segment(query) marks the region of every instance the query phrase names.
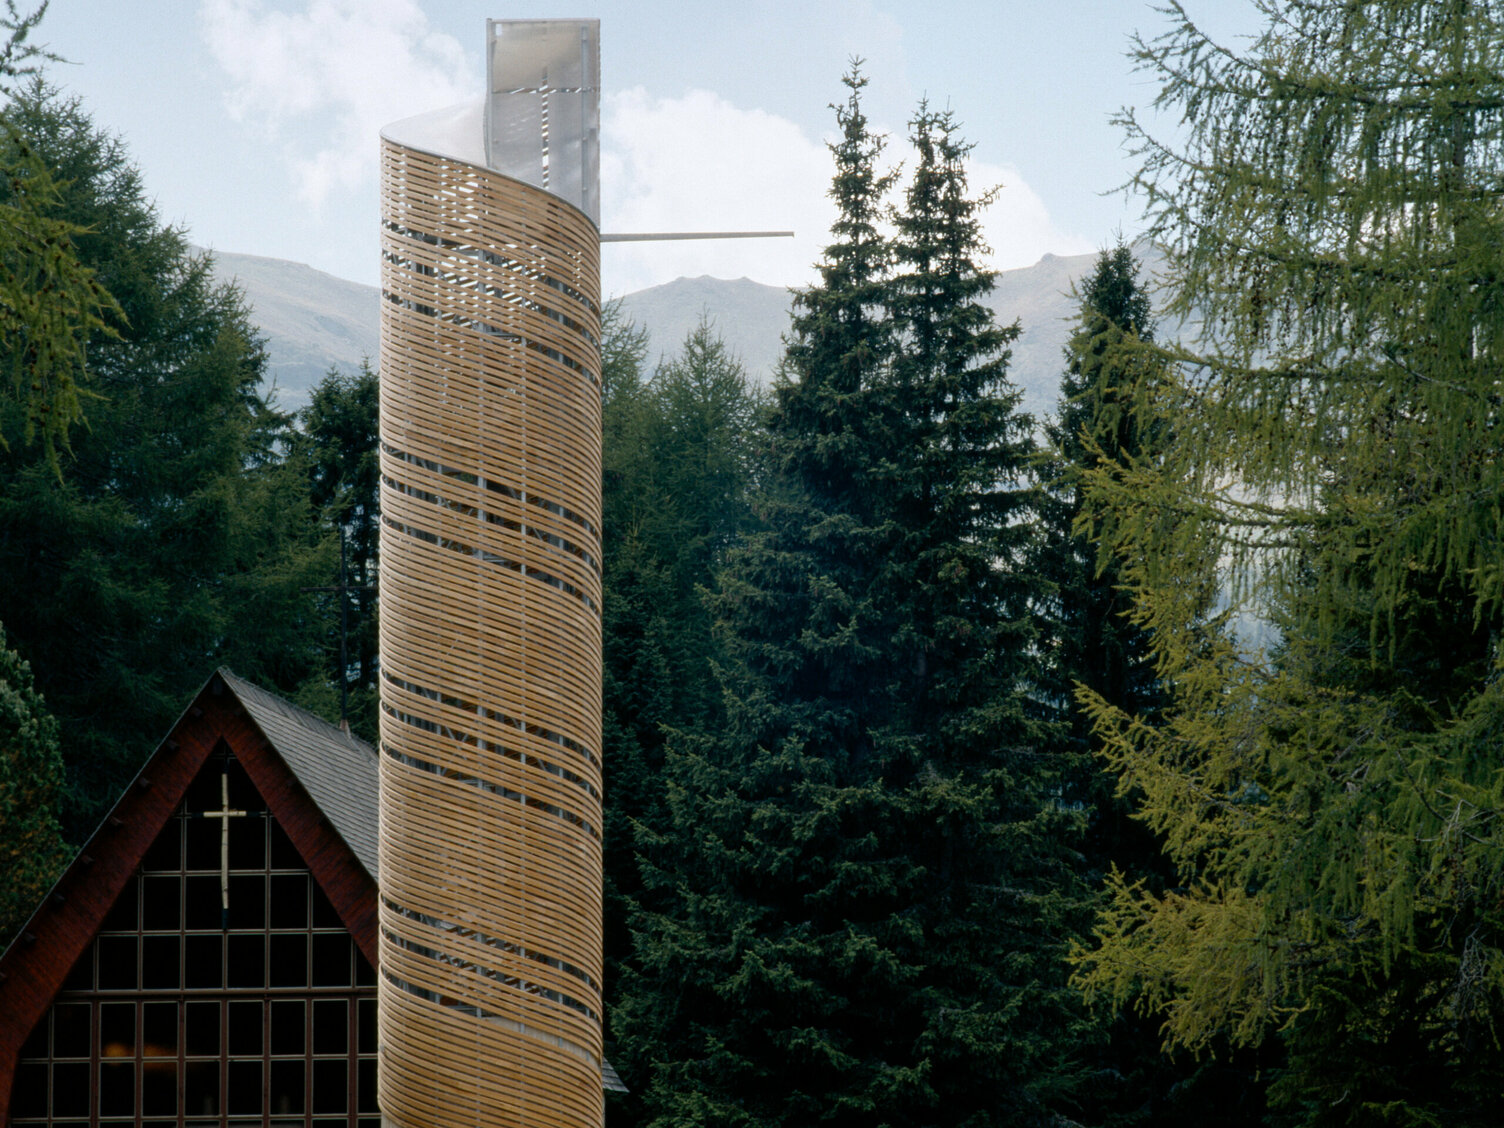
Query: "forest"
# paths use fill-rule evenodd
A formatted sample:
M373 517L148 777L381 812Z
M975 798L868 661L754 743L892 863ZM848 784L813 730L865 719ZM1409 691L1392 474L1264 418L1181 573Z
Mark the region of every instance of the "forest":
M1239 49L1210 41L1172 0L1163 33L1132 46L1157 101L1120 115L1147 231L1167 257L1157 310L1126 244L1105 248L1082 281L1055 413L1030 419L1007 375L1012 326L981 302L992 286L960 115L921 102L901 139L876 134L863 112L864 73L854 63L834 108L833 225L814 285L796 292L779 377L758 389L707 323L653 367L644 333L607 307L602 341L608 1053L631 1092L611 1095L609 1121L629 1126L1438 1126L1495 1125L1504 1084L1504 361L1504 7L1495 0L1260 0L1264 32ZM124 145L33 72L42 64L15 18L4 55L0 167L0 599L0 935L17 928L209 671L221 663L299 703L376 738L377 371L331 372L303 411L280 411L263 386L264 349L243 301L156 211Z

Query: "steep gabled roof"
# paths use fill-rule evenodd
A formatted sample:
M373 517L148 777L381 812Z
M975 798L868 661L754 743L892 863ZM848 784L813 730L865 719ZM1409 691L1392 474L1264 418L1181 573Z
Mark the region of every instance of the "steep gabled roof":
M323 814L329 819L373 880L377 877L378 778L375 748L320 718L222 668L218 672L269 742L281 755Z

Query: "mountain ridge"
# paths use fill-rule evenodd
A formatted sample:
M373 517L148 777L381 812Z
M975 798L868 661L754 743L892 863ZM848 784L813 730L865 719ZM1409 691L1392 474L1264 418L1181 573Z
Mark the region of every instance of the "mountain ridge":
M368 357L374 365L379 347L379 288L342 279L295 261L229 252L213 252L216 279L240 286L267 344L269 381L276 390L279 406L291 410L305 405L312 389L332 367L351 373ZM731 280L703 276L679 279L620 297L624 317L649 331L649 364L655 365L673 354L703 317L709 320L753 380L766 386L776 373L788 327L791 290L742 278ZM1094 267L1096 254L1065 256L1046 254L1035 265L999 272L987 302L1003 324L1019 323L1021 334L1011 350L1010 377L1022 393L1021 408L1038 418L1054 412L1063 364L1063 351L1076 322L1077 304L1072 287ZM1150 247L1135 246L1150 294L1159 257Z

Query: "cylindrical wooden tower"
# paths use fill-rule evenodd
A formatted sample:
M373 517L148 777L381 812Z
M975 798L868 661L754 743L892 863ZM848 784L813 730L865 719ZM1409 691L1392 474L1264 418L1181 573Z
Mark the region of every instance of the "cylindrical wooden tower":
M558 121L572 107L557 59L534 85L544 127L542 185L498 172L488 132L506 133L495 92L515 98L523 82L493 73L491 104L401 122L384 131L382 148L381 581L380 1102L386 1122L408 1128L491 1125L599 1128L602 1123L601 763L599 237L592 216L550 188L547 162L566 163ZM581 58L579 23L564 38L563 64ZM500 34L487 32L494 69Z

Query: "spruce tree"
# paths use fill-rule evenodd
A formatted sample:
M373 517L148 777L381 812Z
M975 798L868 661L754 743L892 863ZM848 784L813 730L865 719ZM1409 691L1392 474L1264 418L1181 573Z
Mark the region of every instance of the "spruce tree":
M331 369L313 390L308 405L298 414L302 430L294 446L296 466L306 468L309 497L319 527L334 544L324 548L334 559L316 604L325 621L323 674L307 677L296 694L301 705L333 718L339 715L342 694L352 732L374 743L378 736L378 627L377 580L379 561L378 377L367 361L354 374ZM343 536L343 549L334 547ZM342 654L347 668L339 669Z
M1171 31L1138 52L1164 85L1160 105L1180 112L1182 147L1159 142L1130 114L1157 234L1169 246L1177 314L1199 310L1205 331L1160 396L1176 440L1157 461L1093 471L1091 505L1121 564L1173 699L1160 725L1143 726L1099 698L1096 713L1116 770L1143 794L1142 817L1162 837L1181 884L1163 892L1119 881L1081 975L1088 990L1157 1009L1171 1047L1282 1043L1290 1055L1271 1089L1272 1121L1281 1124L1490 1124L1504 1069L1497 1033L1504 1010L1504 921L1499 894L1500 601L1499 351L1504 345L1504 282L1497 268L1504 223L1496 201L1504 151L1504 22L1491 0L1262 5L1267 28L1246 53L1211 43L1175 4ZM1195 578L1214 566L1224 572L1225 615L1210 624L1195 606Z
M1040 606L1040 707L1054 723L1064 799L1082 808L1088 820L1083 851L1087 880L1097 888L1112 869L1159 892L1178 883L1154 833L1132 816L1135 795L1119 792L1119 778L1101 763L1090 712L1077 698L1086 691L1140 725L1157 724L1168 701L1168 689L1156 674L1150 634L1133 619L1133 605L1118 561L1096 542L1084 504L1086 473L1108 465L1125 469L1160 456L1173 439L1155 404L1156 388L1170 378L1167 359L1156 346L1151 304L1132 248L1121 242L1099 254L1091 273L1079 283L1077 325L1068 342L1057 413L1043 428L1048 443L1038 469L1043 492L1032 548L1048 586ZM1258 1124L1265 1112L1260 1060L1245 1050L1235 1053L1223 1042L1200 1060L1185 1052L1172 1057L1159 1053L1159 1017L1129 1008L1104 1023L1100 1042L1090 1047L1092 1077L1083 1100L1083 1120L1105 1126L1136 1125ZM1203 586L1208 609L1216 592L1210 582Z
M708 324L700 324L649 377L643 371L647 337L609 309L603 331L604 403L604 719L607 780L605 819L607 1013L612 1061L630 1073L637 1062L632 1042L616 1045L617 1019L634 982L623 970L631 957L631 919L656 905L639 874L636 835L662 832L666 822L664 747L668 728L711 725L720 705L712 670L715 642L702 594L734 536L751 522L747 499L757 435L755 395L742 368ZM611 1099L611 1122L634 1123L640 1113L640 1091Z
M1048 444L1040 475L1045 491L1037 546L1052 587L1044 619L1050 632L1046 644L1046 696L1067 722L1069 750L1082 759L1091 747L1089 716L1074 704L1077 685L1087 687L1133 716L1149 719L1162 705L1163 690L1154 672L1147 633L1131 621L1132 602L1123 587L1120 569L1109 553L1099 553L1082 516L1083 473L1105 461L1127 466L1152 457L1167 441L1162 422L1143 411L1164 373L1165 360L1153 349L1154 329L1149 298L1138 279L1139 267L1130 248L1120 241L1111 251L1100 252L1091 275L1080 284L1078 324L1068 343L1057 412L1044 428ZM1094 836L1115 838L1123 831L1102 785L1112 781L1085 761L1074 793L1112 824L1097 826ZM1120 851L1105 840L1096 850L1099 870Z
M1030 635L1016 521L1027 514L1028 423L1005 376L1006 348L1016 331L997 326L981 301L992 281L975 261L983 251L952 122L922 109L913 123L917 165L892 239L882 231L890 179L876 170L881 145L861 115L861 77L851 75L834 145L837 219L816 286L798 296L785 367L770 416L769 462L756 502L763 524L731 550L712 597L721 640L724 721L709 731L675 733L669 748L668 829L643 839L649 883L665 907L638 919L637 985L621 1024L654 1066L642 1084L652 1124L1042 1124L1068 1084L1068 1056L1081 1027L1061 974L1061 924L1072 906L1067 814L1046 800L1049 764L1023 704Z

